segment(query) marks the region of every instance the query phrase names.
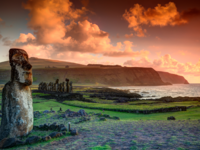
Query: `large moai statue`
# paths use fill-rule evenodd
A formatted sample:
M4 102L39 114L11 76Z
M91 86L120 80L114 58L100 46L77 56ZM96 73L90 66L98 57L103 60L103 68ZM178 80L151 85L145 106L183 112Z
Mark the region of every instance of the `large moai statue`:
M69 79L66 78L65 82L66 80L66 92L69 93Z
M72 93L73 91L72 81L70 81L69 86L69 93Z
M1 140L8 137L16 137L23 136L28 134L32 131L33 127L33 114L32 97L31 90L29 86L31 85L33 81L32 76L32 66L29 62L28 58L28 54L24 50L20 49L14 49L14 48L9 50L9 58L11 69L11 81L5 84L2 94L2 117L0 129L0 140Z

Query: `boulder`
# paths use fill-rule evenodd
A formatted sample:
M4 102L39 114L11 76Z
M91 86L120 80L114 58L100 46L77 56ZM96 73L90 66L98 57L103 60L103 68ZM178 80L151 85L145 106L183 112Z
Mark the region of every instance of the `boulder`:
M50 125L49 129L52 130L57 130L58 128L58 126L56 122L54 122L54 123Z
M76 129L74 129L70 131L70 134L73 135L78 135L78 130Z
M51 140L51 136L46 136L41 138L43 139L41 140L46 141Z
M26 139L26 144L31 144L39 142L41 139L41 137L37 136L32 136Z
M16 144L17 139L15 138L4 138L4 139L0 141L0 148L9 148L17 145Z
M62 135L58 132L54 132L48 135L52 138L56 138L61 136Z
M176 120L174 116L171 116L166 119L168 120Z

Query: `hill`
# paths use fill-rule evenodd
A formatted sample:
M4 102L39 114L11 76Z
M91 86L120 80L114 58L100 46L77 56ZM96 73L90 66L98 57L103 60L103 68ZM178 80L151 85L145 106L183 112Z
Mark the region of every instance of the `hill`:
M49 59L43 59L34 57L30 57L32 58L29 58L29 62L32 64L33 68L33 69L44 68L65 68L67 66L71 66L69 67L76 68L84 67L87 65L84 65L76 63L62 61ZM10 69L10 66L9 61L4 61L6 62L1 62L0 65L0 69Z
M90 65L88 66L76 63L47 59L43 59L32 57L29 60L33 67L33 75L34 83L39 84L37 83L44 82L53 82L57 79L60 79L60 83L61 81L65 81L65 78L69 78L73 83L80 84L101 84L113 86L132 86L136 85L136 86L159 85L166 85L180 83L184 83L182 84L189 83L184 78L184 77L164 72L156 72L153 68L131 67L126 67L106 65L94 66L96 65ZM8 61L0 63L0 83L7 83L10 79L10 66Z

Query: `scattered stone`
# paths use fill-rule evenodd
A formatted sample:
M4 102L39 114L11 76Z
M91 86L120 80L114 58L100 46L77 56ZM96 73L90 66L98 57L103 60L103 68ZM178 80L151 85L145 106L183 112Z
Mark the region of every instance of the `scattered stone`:
M64 112L66 113L71 112L71 111L72 110L68 109Z
M110 118L110 115L104 114L103 117Z
M19 146L27 144L24 142L26 141L23 141L17 140L16 142L16 146Z
M42 112L44 113L50 113L50 111L49 110L45 110L45 111Z
M71 130L70 134L71 132L71 135L78 135L78 130L76 129L72 130Z
M56 112L53 110L49 112L54 113Z
M37 118L41 115L39 111L34 111L34 118Z
M51 140L51 136L46 136L41 138L43 139L41 140L46 141Z
M101 113L96 113L95 115L99 116L103 116L103 114Z
M115 116L114 115L112 119L116 120L120 120L120 118Z
M168 120L176 120L174 116L171 116L166 119Z
M48 135L52 138L55 138L60 137L61 134L58 132L54 132Z
M64 135L68 134L64 131L61 133Z
M106 121L106 118L102 117L99 119L102 121Z
M81 109L77 112L82 116L87 116L87 114L84 109Z
M58 128L58 126L56 122L54 122L54 123L50 125L50 130L57 130Z
M26 144L31 144L39 142L41 139L41 137L37 136L32 136L26 139Z

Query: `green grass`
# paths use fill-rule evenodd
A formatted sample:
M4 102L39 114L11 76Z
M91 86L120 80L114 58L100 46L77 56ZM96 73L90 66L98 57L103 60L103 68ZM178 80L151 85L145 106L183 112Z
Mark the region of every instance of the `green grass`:
M32 93L32 96L49 96L51 94L38 93Z
M99 146L91 147L88 149L93 150L111 150L111 147L108 145L103 145L105 146Z
M152 104L148 105L150 104L137 105L121 104L107 104L93 103L78 101L64 101L63 103L75 106L80 106L93 108L104 109L114 109L131 110L151 110L155 109L166 108L178 106L189 106L193 105L195 106L200 105L200 102L196 101L184 102L180 102L166 103Z
M72 106L70 106L66 104L59 103L54 100L48 100L48 101L40 103L34 103L33 105L34 111L39 111L50 110L50 108L51 108L56 111L58 111L60 108L61 107L63 111L70 109L73 111L77 111L81 109L83 109L88 113L90 112L107 114L111 116L116 116L120 117L121 120L141 120L139 119L146 120L166 120L168 116L173 116L178 120L185 120L189 118L192 120L195 120L200 119L200 109L199 107L193 108L188 109L187 111L173 112L162 113L146 114L139 114L122 112L108 111L105 110L104 113L102 110L90 109L83 108Z

